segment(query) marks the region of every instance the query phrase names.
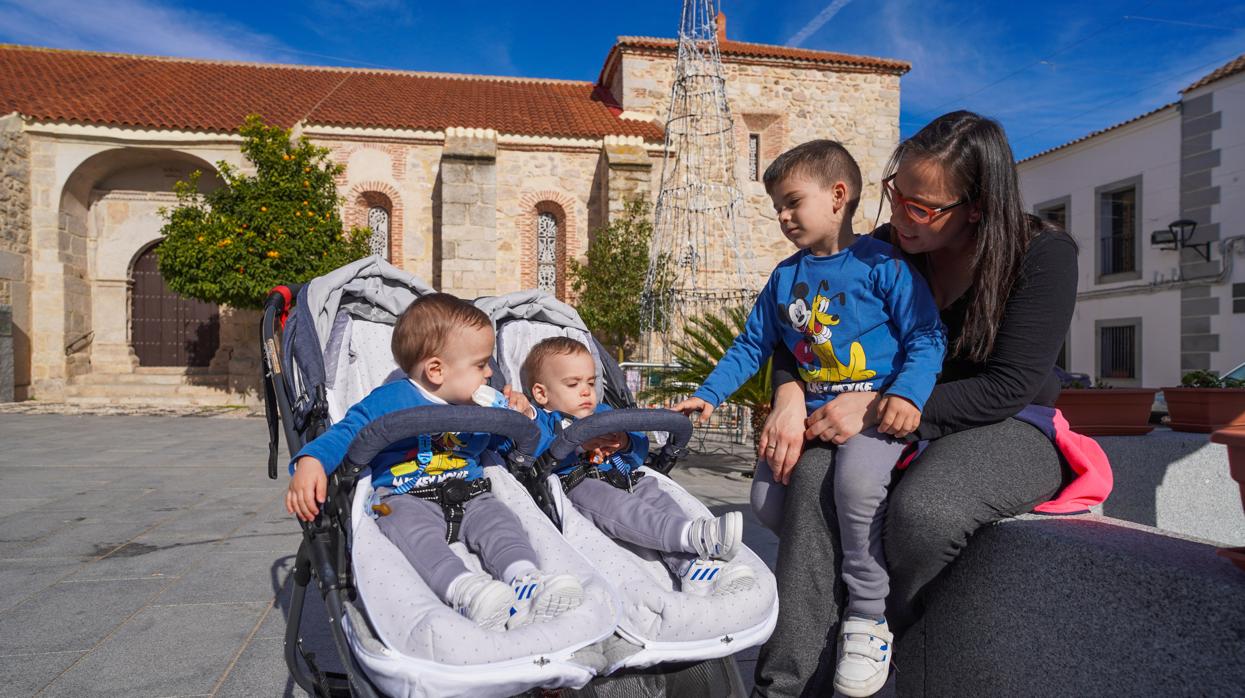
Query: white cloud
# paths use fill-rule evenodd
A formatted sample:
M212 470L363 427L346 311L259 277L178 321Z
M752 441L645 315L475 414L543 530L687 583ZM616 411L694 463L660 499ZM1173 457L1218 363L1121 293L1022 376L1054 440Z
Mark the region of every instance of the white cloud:
M251 61L272 61L288 59L285 47L279 40L233 21L208 14L163 6L152 0L111 0L105 3L80 0L0 0L0 37L9 42L47 46L146 54Z

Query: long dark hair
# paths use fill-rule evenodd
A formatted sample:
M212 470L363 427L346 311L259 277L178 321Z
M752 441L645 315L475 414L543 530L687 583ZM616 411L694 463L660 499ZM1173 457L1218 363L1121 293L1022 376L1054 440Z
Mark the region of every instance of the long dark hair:
M939 117L899 145L887 165L887 175L894 173L902 159L912 158L932 161L942 166L959 194L977 206L981 214L976 231L976 244L972 262L974 282L962 332L951 347L952 354L980 363L985 361L992 351L1006 302L1020 273L1023 259L1033 238L1047 225L1024 211L1013 154L1002 127L993 120L968 111L956 111Z

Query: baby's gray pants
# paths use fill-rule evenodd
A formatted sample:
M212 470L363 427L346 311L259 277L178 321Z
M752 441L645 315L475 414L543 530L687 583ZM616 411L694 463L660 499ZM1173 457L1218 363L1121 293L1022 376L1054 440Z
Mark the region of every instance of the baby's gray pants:
M448 596L449 585L457 577L470 571L446 542L447 522L441 506L437 503L410 495L397 495L383 500L392 509L389 515L378 517L377 523L383 533L400 549L412 566L443 602L452 603ZM477 554L484 568L497 579L501 579L504 571L511 564L525 560L537 566L538 558L527 537L517 515L491 493L483 493L465 503L459 537L469 550Z
M689 546L683 531L690 520L675 500L661 489L654 477L641 477L630 492L617 488L602 480L587 477L569 491L568 497L575 507L598 528L612 538L659 552L666 566L677 575L681 574L692 558L686 554L694 552Z
M886 599L889 592L889 577L882 545L882 529L886 506L886 495L893 468L906 445L869 428L839 446L834 461L833 487L843 555L842 575L848 592L847 611L870 616L882 616L886 609ZM769 464L763 461L757 464L751 492L752 508L764 525L778 533L783 518L784 486L774 483Z

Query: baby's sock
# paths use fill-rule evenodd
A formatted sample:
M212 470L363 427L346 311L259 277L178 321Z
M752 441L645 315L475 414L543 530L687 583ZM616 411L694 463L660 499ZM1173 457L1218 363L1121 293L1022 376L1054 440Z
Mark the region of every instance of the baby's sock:
M537 567L533 562L526 560L520 560L512 563L503 570L503 579L510 583L525 576L538 571Z

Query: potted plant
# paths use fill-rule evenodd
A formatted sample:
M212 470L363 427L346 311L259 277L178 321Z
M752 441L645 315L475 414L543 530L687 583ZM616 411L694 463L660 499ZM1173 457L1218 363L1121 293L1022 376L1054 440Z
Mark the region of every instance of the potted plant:
M1149 421L1152 403L1157 389L1139 388L1116 388L1100 380L1089 385L1079 379L1066 381L1055 405L1062 413L1073 431L1087 436L1142 435L1149 433L1154 427Z
M1231 477L1238 483L1242 500L1242 506L1245 510L1245 427L1237 426L1215 431L1210 437L1212 442L1227 445L1229 466ZM1229 559L1241 569L1245 571L1245 547L1219 549L1219 554Z
M1226 427L1245 426L1245 382L1239 380L1222 378L1208 371L1195 371L1183 375L1180 387L1162 388L1168 406L1171 429L1178 431L1209 433Z
M725 318L709 314L693 317L683 328L681 338L673 343L672 356L678 367L662 377L661 383L641 391L639 400L650 404L672 402L687 397L704 382L738 335L742 333L747 317L747 309L740 307L726 309ZM727 401L748 408L751 414L751 424L754 444L759 442L759 433L770 411L772 391L771 382L771 363L767 362L758 372L747 380Z

